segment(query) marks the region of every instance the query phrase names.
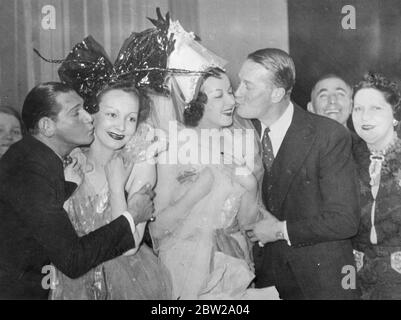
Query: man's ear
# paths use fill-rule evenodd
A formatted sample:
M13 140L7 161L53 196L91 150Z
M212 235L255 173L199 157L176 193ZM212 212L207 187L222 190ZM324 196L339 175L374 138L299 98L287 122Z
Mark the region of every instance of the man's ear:
M43 135L50 138L51 137L54 135L55 131L56 128L55 123L51 118L47 117L44 117L39 120L38 125L39 132Z
M307 110L312 113L315 113L313 106L311 102L308 102L307 106Z
M274 88L271 95L272 101L274 103L279 103L284 97L286 93L285 89L283 88Z

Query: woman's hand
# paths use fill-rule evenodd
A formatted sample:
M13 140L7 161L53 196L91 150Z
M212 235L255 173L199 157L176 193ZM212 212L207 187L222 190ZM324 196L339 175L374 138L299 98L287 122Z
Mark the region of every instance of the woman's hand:
M125 187L128 179L132 170L133 162L124 163L123 159L119 154L115 154L108 162L105 166L105 172L110 191L113 192L124 193Z
M254 173L248 172L250 173L242 174L236 174L234 175L234 179L244 188L249 192L256 192L257 190L257 182L256 177L252 174Z
M233 164L236 166L234 170L234 174L233 176L235 181L236 181L244 188L249 192L256 192L257 188L257 180L255 176L252 172L252 171L246 163L245 159L240 159L233 157Z

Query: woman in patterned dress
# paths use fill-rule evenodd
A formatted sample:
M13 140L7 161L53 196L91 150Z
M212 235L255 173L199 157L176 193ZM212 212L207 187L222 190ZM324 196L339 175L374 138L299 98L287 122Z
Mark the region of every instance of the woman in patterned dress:
M71 155L77 162L76 168L83 175L83 182L64 205L77 232L81 236L91 232L115 219L118 214L127 210L126 198L146 184L154 185L156 177L154 165L146 161L146 150L149 145L147 138L150 128L145 122L148 112L148 106L145 96L129 84L119 83L107 87L97 95L98 110L94 115L95 139L89 148L76 149ZM78 279L71 279L58 271L51 298L56 299L171 299L170 276L149 247L142 243L146 222L136 224L134 236L136 247L124 255L99 265Z
M354 240L355 255L358 269L357 280L362 292L362 299L401 299L401 141L397 133L398 123L400 119L400 94L396 85L379 74L369 74L356 87L354 91L354 103L352 117L356 132L366 143L353 152L358 166L361 190L361 207L362 211L361 222L358 234Z

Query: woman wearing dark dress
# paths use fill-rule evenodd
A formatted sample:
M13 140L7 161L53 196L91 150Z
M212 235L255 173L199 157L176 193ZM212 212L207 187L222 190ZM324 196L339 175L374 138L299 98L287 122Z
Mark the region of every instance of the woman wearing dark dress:
M365 141L366 145L360 144L354 153L358 168L361 190L361 222L358 234L354 240L355 255L358 269L357 280L362 292L362 299L401 299L401 141L397 133L398 123L401 117L400 94L396 84L377 74L369 74L356 87L354 91L354 104L352 117L356 132Z

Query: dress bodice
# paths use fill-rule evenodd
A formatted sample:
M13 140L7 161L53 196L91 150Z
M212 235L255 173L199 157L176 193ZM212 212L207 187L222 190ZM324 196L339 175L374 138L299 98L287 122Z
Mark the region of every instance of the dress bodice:
M400 199L401 191L401 144L398 140L394 148L390 149L385 156L381 171L380 184L376 199L375 220L375 226L377 233L377 245L382 246L401 246L401 203ZM371 222L371 211L374 200L371 191L369 171L370 157L369 151L365 150L366 151L356 156L360 183L361 195L361 221L358 234L354 240L357 250L364 251L373 245L370 240Z
M75 229L79 235L85 235L111 222L113 218L111 212L109 198L110 194L107 182L102 186L97 186L94 177L94 166L88 159L88 148L77 148L72 151L70 156L77 159L78 165L81 169L83 173L83 179L81 184L76 191L65 204L64 206L69 215L71 221ZM133 163L138 163L146 160L146 154L148 146L153 142L152 128L146 124L140 124L134 136L121 151L121 155Z
M93 166L88 161L85 150L77 149L70 155L78 159L78 164L83 170L84 174L82 183L70 199L66 202L64 206L77 233L81 236L89 233L108 223L112 220L111 211L109 201L109 192L107 182L98 192L93 184L91 174L93 174Z

